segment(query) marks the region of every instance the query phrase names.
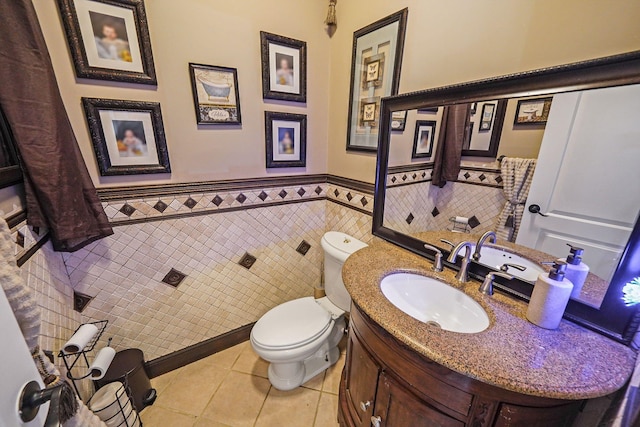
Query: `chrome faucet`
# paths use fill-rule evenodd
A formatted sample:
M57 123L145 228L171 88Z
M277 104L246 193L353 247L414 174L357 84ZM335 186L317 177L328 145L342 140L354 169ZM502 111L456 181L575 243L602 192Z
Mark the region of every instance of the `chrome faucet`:
M509 274L501 272L491 272L486 275L484 280L480 287L479 286L479 291L484 294L489 296L493 295L493 279L497 276L503 277L509 279L509 280L513 279L513 276Z
M489 239L491 243L496 243L496 236L495 232L491 231L487 231L479 238L477 242L475 247L475 251L473 255L473 260L475 261L479 261L481 257L481 256L480 252L483 245L487 239Z
M460 283L464 283L468 281L468 270L471 257L471 243L463 241L457 244L451 251L447 261L451 263L455 263L457 258L458 254L462 248L465 248L465 254L462 261L461 266L456 277L456 278Z
M508 271L510 267L516 269L520 271L524 271L528 268L526 266L518 265L520 264L504 263L500 268L501 271L504 272L508 272Z
M436 272L442 272L443 270L442 258L443 256L442 251L438 248L429 244L424 243L424 248L427 249L431 250L435 252L435 256L433 264L432 270Z

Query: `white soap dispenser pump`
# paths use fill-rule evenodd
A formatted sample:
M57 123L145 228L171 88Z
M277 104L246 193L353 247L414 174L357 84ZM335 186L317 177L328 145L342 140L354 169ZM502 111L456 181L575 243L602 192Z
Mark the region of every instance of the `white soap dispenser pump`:
M565 276L567 265L564 261L554 261L551 270L548 274L542 273L538 276L528 307L526 316L529 321L545 329L556 329L559 325L571 295L573 285Z
M567 258L559 261L566 261L567 265L566 274L566 278L571 281L574 287L571 294L571 298L579 298L581 291L589 272L589 268L582 260L584 249L572 245L568 243L567 244L570 248L570 254L566 257Z

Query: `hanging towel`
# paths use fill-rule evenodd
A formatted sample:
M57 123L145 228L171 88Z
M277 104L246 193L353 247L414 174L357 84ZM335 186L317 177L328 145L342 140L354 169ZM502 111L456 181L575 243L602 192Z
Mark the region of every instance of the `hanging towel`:
M434 157L434 165L432 173L432 184L441 188L445 185L447 181L453 181L457 180L460 169L461 155L465 133L469 123L471 104L458 104L450 106L444 107L440 125L439 135Z
M499 216L497 227L497 234L498 238L512 242L515 242L520 225L534 172L536 164L536 159L510 158L504 157L501 163L501 176L503 180L503 192L507 200Z

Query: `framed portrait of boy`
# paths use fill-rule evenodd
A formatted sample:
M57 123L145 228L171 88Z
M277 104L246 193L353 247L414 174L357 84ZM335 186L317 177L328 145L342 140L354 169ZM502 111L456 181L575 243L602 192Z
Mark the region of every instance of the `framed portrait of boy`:
M266 163L266 168L279 168L302 167L306 167L306 137L307 119L306 115L265 111L265 118Z
M190 63L189 67L197 124L241 124L241 114L237 72L235 68L222 67Z
M261 40L261 51L263 98L299 102L306 102L306 42L265 32L260 32Z
M143 0L57 0L77 77L84 78L156 85L157 83L145 10Z
M100 173L101 176L140 174L165 173L171 172L160 107L160 103L92 98L82 98L86 116Z
M432 154L437 121L419 120L416 123L412 155L412 159L421 158L430 158Z

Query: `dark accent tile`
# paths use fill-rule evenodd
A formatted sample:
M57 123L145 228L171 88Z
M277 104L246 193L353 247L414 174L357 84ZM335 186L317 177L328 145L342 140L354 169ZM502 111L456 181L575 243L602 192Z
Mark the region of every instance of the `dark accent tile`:
M156 210L161 213L162 213L167 209L168 205L162 201L159 201L152 207Z
M471 176L467 171L463 176L468 180Z
M481 182L487 179L486 175L482 174L479 177L479 178Z
M119 211L129 217L137 210L132 206L127 203L125 203Z
M394 183L398 180L397 179L394 175L391 180L392 183Z
M498 183L502 183L503 179L501 175L498 175L495 179L496 182Z
M319 186L317 186L315 190L315 192L318 196L322 191L322 188Z
M346 198L348 199L349 203L353 198L352 194L349 191L346 196Z
M41 234L40 233L40 228L36 226L32 227L33 232L37 235Z
M309 243L304 240L297 246L296 251L304 256L305 256L308 251L310 250L311 246Z
M237 201L242 204L246 201L247 197L242 193L241 193L236 197L236 201Z
M282 189L280 193L278 194L283 200L287 195L288 193L283 189Z
M263 190L258 196L263 202L265 201L268 196Z
M297 194L301 197L307 192L301 187L297 192Z
M174 287L178 287L181 283L186 277L186 274L183 273L173 268L171 268L171 269L167 274L162 280L162 282L166 283Z
M189 208L189 209L193 209L197 203L195 200L190 197L183 203L183 204Z
M413 179L415 180L417 178L417 174L415 172L412 176Z
M93 297L90 296L85 294L74 291L73 294L74 307L73 307L76 312L82 313L83 311L93 298Z
M432 211L431 212L432 216L435 217L439 215L440 213L440 212L437 207L434 207Z
M401 179L404 181L406 181L408 177L406 176L408 175L404 174Z
M18 230L16 237L16 244L21 247L24 248L25 244L25 237L23 233L19 231Z
M335 198L336 197L338 197L340 193L336 188L334 191Z
M223 200L219 195L217 195L212 199L212 203L219 207Z
M406 219L406 222L409 224L411 224L415 218L412 214L411 212Z
M476 216L475 215L470 218L468 223L469 225L472 229L475 228L479 225L480 225L480 222Z
M425 178L426 176L426 172L423 172L421 175L422 178Z
M254 256L250 255L247 251L242 257L239 262L239 264L247 269L250 269L256 261L257 260Z
M360 201L363 207L367 205L368 203L367 199L363 196Z

